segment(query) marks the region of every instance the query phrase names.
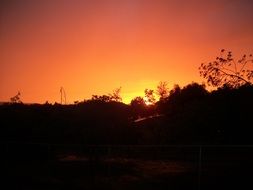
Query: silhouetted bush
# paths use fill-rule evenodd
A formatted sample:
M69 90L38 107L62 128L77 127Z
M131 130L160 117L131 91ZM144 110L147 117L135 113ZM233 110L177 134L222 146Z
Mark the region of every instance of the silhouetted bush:
M252 126L253 88L251 85L244 85L237 88L233 88L225 86L209 93L202 84L193 83L181 88L177 85L170 92L169 96L157 102L155 105L147 106L142 98L135 98L130 105L115 101L108 101L100 98L96 98L71 105L51 104L34 104L30 105L22 104L4 104L0 106L1 124L1 133L0 137L2 141L29 142L62 143L103 144L253 144L252 138L253 132ZM143 119L135 120L140 117L144 117Z

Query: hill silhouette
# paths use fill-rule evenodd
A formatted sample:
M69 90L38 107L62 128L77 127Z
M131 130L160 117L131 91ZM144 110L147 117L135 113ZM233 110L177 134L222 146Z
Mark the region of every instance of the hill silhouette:
M135 103L128 105L112 100L97 98L71 105L49 104L36 104L28 105L20 103L14 103L4 104L0 106L1 123L1 141L58 143L104 144L253 144L252 135L252 129L251 112L253 104L253 87L250 85L244 85L237 88L225 86L209 93L202 84L193 83L181 88L176 85L170 92L168 97L162 99L153 105L137 104L142 100L135 99ZM138 122L134 122L140 117L143 118ZM157 115L160 117L152 117Z

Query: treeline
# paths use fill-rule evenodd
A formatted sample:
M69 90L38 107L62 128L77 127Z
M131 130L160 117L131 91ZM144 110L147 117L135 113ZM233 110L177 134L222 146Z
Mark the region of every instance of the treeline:
M202 63L199 68L200 75L205 79L207 84L212 86L218 89L211 92L207 91L204 85L193 83L182 88L176 84L170 92L166 82L160 82L155 91L151 89L145 89L145 97L135 97L129 105L123 104L120 94L121 88L115 89L111 94L99 96L94 94L91 99L81 102L77 102L73 105L48 104L40 105L27 105L23 104L20 98L20 92L9 100L12 102L0 106L1 128L1 141L64 143L101 144L253 144L252 114L253 102L253 72L252 68L253 58L252 54L248 55L243 55L241 59L235 60L231 52L226 52L223 48L219 56L213 61L206 63ZM155 94L159 95L159 100L156 101Z
M13 103L5 104L0 106L1 127L1 141L57 143L106 144L253 144L252 114L253 102L253 86L249 84L242 85L238 87L233 87L226 85L211 92L207 91L204 85L193 83L181 88L177 85L170 91L163 91L164 88L160 88L160 100L151 104L146 101L152 101L152 94L154 93L149 90L145 91L147 95L146 99L137 96L129 105L122 103L119 94L115 91L109 99L107 95L101 96L94 96L89 100L81 102L77 102L72 105L49 104L47 103L42 105L38 104L28 105L20 103Z
M185 144L189 143L198 144L253 144L252 136L253 134L251 114L253 105L253 86L249 85L244 85L237 88L232 88L226 85L219 89L211 92L208 92L203 85L200 85L193 83L182 88L176 86L170 93L169 97L163 101L159 101L157 106L158 112L164 114L163 121L160 121L157 139L160 139L161 143L170 144L170 143ZM158 130L154 126L150 126L151 130Z

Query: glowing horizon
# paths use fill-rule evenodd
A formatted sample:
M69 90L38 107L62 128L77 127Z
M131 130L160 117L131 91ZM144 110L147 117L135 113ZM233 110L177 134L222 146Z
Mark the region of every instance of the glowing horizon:
M122 87L123 102L128 103L136 96L144 96L145 88L154 89L160 81L168 81L170 90L175 83L183 86L193 81L201 83L203 79L199 77L198 68L201 63L214 60L221 49L231 50L237 58L244 54L253 53L253 12L253 2L249 0L214 0L210 1L192 0L123 0L119 1L113 0L88 0L84 1L76 0L36 0L11 1L5 0L0 2L0 101L7 101L20 91L22 101L31 103L60 102L60 87L63 86L67 95L67 103L91 98L92 94L101 95L111 93L115 88Z

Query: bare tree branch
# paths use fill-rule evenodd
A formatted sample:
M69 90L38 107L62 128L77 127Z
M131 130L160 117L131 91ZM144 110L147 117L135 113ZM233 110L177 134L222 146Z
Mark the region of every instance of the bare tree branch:
M202 63L200 67L199 68L200 74L203 78L207 80L207 84L216 87L220 87L226 84L230 85L230 86L235 88L245 84L252 84L253 74L253 65L249 65L248 63L253 61L253 59L248 59L247 61L247 56L243 54L243 57L237 61L234 60L231 52L228 52L228 53L225 59L224 56L225 51L226 50L222 49L220 55L220 57L217 57L215 61L207 63ZM249 56L252 57L252 55Z

